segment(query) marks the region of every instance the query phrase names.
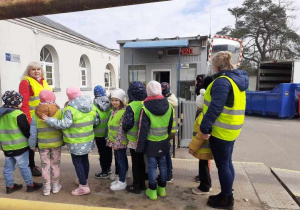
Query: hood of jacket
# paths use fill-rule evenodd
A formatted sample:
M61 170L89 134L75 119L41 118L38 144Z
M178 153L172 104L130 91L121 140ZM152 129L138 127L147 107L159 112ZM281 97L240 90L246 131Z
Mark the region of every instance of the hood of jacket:
M158 99L146 101L145 100L144 105L153 115L160 116L164 115L168 110L169 108L169 103L167 99L165 98L161 99Z
M58 109L59 109L58 105L54 104L39 104L36 108L35 110L35 114L40 118L42 118L43 115L45 115L49 117L50 117L54 116Z
M5 115L10 113L18 109L10 108L1 107L0 110L0 118Z
M144 84L138 81L134 81L136 82L131 83L128 89L127 94L128 94L129 102L136 101L144 101L147 96L147 94L146 89Z
M68 106L71 106L81 112L86 113L90 112L92 110L93 104L91 97L86 95L82 95L82 96L77 97L73 99L70 102L69 100Z
M240 90L243 91L247 90L249 85L249 78L247 72L243 70L224 70L219 72L218 76L222 76L224 75L230 77L237 85Z
M168 102L174 107L177 107L178 105L178 101L177 97L173 94L172 94L168 97L167 98Z
M94 105L98 107L101 111L107 111L110 107L110 101L108 97L109 96L102 96L100 97L96 97L94 100Z

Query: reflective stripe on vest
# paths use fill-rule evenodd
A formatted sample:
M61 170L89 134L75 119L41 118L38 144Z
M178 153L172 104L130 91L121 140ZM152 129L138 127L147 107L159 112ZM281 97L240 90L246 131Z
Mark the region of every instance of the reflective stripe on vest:
M100 121L98 125L94 128L95 136L96 137L104 137L105 135L105 133L107 126L109 115L111 111L111 109L109 109L106 111L102 111L95 105L94 104L93 109L98 113L100 120Z
M245 91L240 91L238 87L234 81L230 78L226 76L222 76L216 79L223 78L228 79L232 86L234 98L234 102L233 107L229 107L225 106L224 107L222 112L216 120L212 127L212 131L211 135L220 139L228 141L232 141L238 138L239 135L244 122L245 114L246 100L246 96ZM204 99L204 105L203 110L204 116L207 111L211 101L211 91L213 84L216 80L214 80L208 87L205 94Z
M147 139L151 141L160 141L164 140L168 138L168 128L172 111L171 105L169 105L168 111L163 115L162 116L158 116L154 115L144 106L143 108L146 114L150 120L150 127Z
M24 113L18 109L4 115L0 118L0 140L2 147L3 150L6 151L16 150L28 147L28 141L19 128L19 127L17 123L17 117L22 114Z
M205 140L201 146L198 151L196 151L197 154L212 153L209 143L209 140ZM196 119L194 123L193 133L193 137L191 138L196 138L197 130L197 128L199 128L203 118L203 114L202 111Z
M96 115L96 112L93 110L87 113L80 112L80 111L76 109L71 106L67 106L64 110L63 117L63 119L66 111L67 110L71 111L71 112L73 116L73 123L71 127L63 130L63 140L67 143L71 144L75 144L77 143L79 144L88 142L94 139L94 131L93 126Z
M132 101L129 105L131 108L134 114L134 125L127 133L127 139L130 141L135 142L137 141L138 127L138 126L140 115L141 110L143 106L143 102L141 101Z
M37 134L38 142L38 147L41 149L47 149L59 147L63 144L63 140L62 131L51 127L45 122L35 114L34 113L33 117L37 125L37 130L38 136ZM59 108L54 115L52 117L56 119L61 120L61 111Z
M170 103L171 108L172 106L173 117L173 121L172 126L171 133L176 133L176 124L175 117L176 117L175 113L175 109Z
M120 128L120 122L122 118L124 113L125 113L125 109L122 109L117 111L113 117L111 113L108 123L108 137L111 142L115 142L115 139L118 133L118 129ZM122 144L125 145L128 143L127 138L126 141L123 141Z
M41 91L46 89L52 91L52 88L50 87L45 79L43 80L43 84L42 86L39 82L32 78L28 76L24 77L24 79L28 81L29 84L32 88L34 94L32 97L31 95L29 101L30 113L31 117L33 116L36 106L40 103L39 94Z

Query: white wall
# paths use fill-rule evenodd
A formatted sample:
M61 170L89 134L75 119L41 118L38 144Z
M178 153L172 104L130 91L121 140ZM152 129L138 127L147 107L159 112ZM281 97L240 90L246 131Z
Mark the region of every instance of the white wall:
M79 63L81 55L86 55L90 61L91 73L88 77L91 81L88 82L90 87L87 91L83 91L83 94L93 96L93 88L97 85L102 85L104 88L104 71L107 64L110 63L113 67L115 71L115 79L116 79L115 83L118 88L118 56L105 52L101 52L62 40L52 38L41 33L35 34L31 29L11 23L7 21L0 21L0 66L1 88L1 94L10 89L18 90L21 77L28 63L32 61L40 61L40 50L46 45L50 45L56 50L58 57L58 63L53 64L58 66L61 91L55 93L57 98L57 103L62 106L67 99L65 92L67 87L76 86L80 87L80 78ZM5 61L5 53L8 53L20 55L21 63Z

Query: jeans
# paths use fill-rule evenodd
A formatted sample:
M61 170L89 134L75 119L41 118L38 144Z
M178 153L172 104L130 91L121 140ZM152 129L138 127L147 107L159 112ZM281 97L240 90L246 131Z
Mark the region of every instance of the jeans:
M15 168L16 162L21 174L27 186L29 186L33 183L32 178L31 172L29 166L28 168L29 160L29 151L27 151L22 154L18 156L10 157L5 157L5 164L3 170L4 177L5 181L6 187L9 187L13 185L14 184L13 173L15 170Z
M221 194L225 196L231 196L232 194L232 188L235 176L235 173L234 168L232 162L232 155L234 144L235 141L227 141L219 139L215 137L211 136L209 140L210 141L210 145L215 161L218 171L219 179L221 187Z
M84 155L75 155L71 154L73 164L75 168L77 176L79 180L80 185L86 185L87 183L89 171L89 163L88 154Z
M172 168L172 161L170 153L171 145L169 141L169 151L167 155L166 156L167 173L167 179L169 180L171 178L173 166Z
M211 178L208 164L208 160L201 160L200 158L199 163L199 172L200 186L199 184L198 189L204 192L209 192L209 191L211 187Z
M148 166L149 188L152 190L156 190L157 186L156 185L156 175L157 165L158 165L160 172L160 178L158 181L158 185L161 187L166 187L167 173L166 156L156 157L149 157L149 156L147 157L148 161Z
M105 137L96 137L95 140L98 150L99 157L100 163L101 168L103 173L108 173L109 169L111 168L112 158L112 148L107 146L106 147L106 142Z
M119 149L114 151L115 154L115 158L117 162L117 166L119 174L119 179L121 182L125 182L126 176L126 174L128 170L128 161L126 151L127 149L125 148L123 149Z
M144 154L142 153L137 153L134 149L130 149L130 151L132 159L132 167L133 181L133 185L137 186L138 187L144 187L145 185L145 169Z

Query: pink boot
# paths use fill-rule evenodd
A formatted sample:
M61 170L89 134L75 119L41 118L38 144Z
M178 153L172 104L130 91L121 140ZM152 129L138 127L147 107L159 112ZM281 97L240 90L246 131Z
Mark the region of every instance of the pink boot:
M79 185L79 188L76 189L71 192L72 195L76 196L81 195L85 195L90 193L90 189L88 185Z

